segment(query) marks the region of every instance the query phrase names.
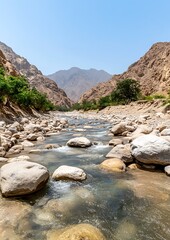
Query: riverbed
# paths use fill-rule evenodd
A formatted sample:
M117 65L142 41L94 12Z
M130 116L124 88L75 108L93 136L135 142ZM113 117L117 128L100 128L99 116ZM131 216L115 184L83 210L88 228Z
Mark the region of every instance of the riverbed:
M164 173L160 172L137 170L129 170L123 173L110 173L99 168L99 164L104 160L106 155L112 149L107 143L113 138L109 133L111 124L104 120L73 117L67 117L69 122L69 127L57 134L48 138L40 144L35 146L43 151L29 155L32 161L39 163L47 167L51 175L60 165L67 165L81 167L87 174L87 180L82 182L66 181L53 181L50 179L46 187L34 194L15 198L0 198L0 232L3 231L4 237L2 240L10 239L8 240L37 240L35 239L45 240L47 232L53 229L59 229L70 225L82 223L89 223L101 230L107 240L166 240L170 239L170 190L169 179ZM88 148L71 148L66 146L66 142L71 138L77 136L84 136L91 140L94 144ZM60 144L59 148L48 150L43 150L45 145L49 143Z

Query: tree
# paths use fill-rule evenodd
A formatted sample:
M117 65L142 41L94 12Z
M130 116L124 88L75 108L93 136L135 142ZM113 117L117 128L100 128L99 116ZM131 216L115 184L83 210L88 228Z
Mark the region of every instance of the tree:
M125 79L117 82L116 88L111 94L111 98L112 102L120 103L125 104L127 104L131 102L131 101L135 101L139 98L140 92L140 86L138 82L136 80L132 79Z

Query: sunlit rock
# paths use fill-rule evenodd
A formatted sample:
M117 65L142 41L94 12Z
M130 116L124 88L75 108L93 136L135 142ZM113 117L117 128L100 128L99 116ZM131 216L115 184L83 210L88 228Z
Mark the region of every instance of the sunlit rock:
M77 167L75 167L63 165L64 166L61 166L55 170L52 176L52 177L54 180L67 179L76 180L81 181L86 179L86 177L87 177L85 172L81 169Z
M39 164L31 162L25 161L17 161L19 162L15 162L9 163L0 168L0 183L1 187L2 195L6 197L22 195L28 194L36 191L42 188L48 180L49 176L48 170L43 166Z

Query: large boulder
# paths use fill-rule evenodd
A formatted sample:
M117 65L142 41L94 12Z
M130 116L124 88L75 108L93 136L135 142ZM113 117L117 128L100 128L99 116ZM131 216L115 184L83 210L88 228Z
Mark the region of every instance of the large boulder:
M55 170L52 176L53 179L57 180L64 179L68 179L81 181L86 179L86 177L87 177L85 172L81 169L77 167L75 167L63 165L64 166L61 166Z
M15 162L9 163L1 167L0 172L0 183L1 187L2 195L6 197L22 195L29 194L34 192L40 189L44 186L47 181L49 177L49 173L46 167L36 163L25 161L19 161Z
M126 166L122 160L115 158L109 158L111 159L107 159L103 161L100 165L101 168L109 171L118 172L124 172L126 170Z
M100 231L100 230L93 226L89 224L78 224L76 225L70 226L63 229L56 230L52 230L47 233L47 240L106 240L104 236Z
M162 138L155 135L150 134L148 135L141 136L132 141L131 147L132 151L132 155L140 162L147 164L151 164L168 165L170 164L170 142Z
M118 158L127 163L133 162L133 158L131 154L131 149L129 144L123 145L124 144L120 144L116 146L105 156L108 158Z
M67 143L68 146L73 147L81 147L83 148L88 147L92 145L92 142L88 139L85 137L78 137L70 139Z

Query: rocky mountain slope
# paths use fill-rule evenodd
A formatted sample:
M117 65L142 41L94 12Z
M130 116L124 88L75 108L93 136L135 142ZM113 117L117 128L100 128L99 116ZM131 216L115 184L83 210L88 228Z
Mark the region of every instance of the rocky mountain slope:
M74 67L68 70L62 70L50 75L48 75L48 77L56 82L60 88L64 89L64 90L67 94L69 98L76 102L85 91L89 90L98 83L104 82L110 79L113 76L102 70L98 70L94 69L85 70L78 68Z
M129 67L127 71L122 74L114 75L111 80L110 80L105 83L99 84L95 87L83 94L80 99L80 103L84 100L90 101L93 99L98 99L102 96L105 96L111 93L115 86L117 81L121 79L132 78L137 80L140 82L141 88L143 94L148 95L155 93L161 93L166 94L170 89L170 42L160 42L153 45L147 53L136 62Z
M63 90L59 88L55 82L48 78L43 75L40 70L37 69L36 66L30 64L25 58L18 55L9 47L3 43L1 41L0 44L0 48L5 56L7 60L9 60L19 73L27 77L28 80L31 86L37 88L41 93L45 93L48 97L54 104L62 106L62 105L67 106L71 106L71 101Z

